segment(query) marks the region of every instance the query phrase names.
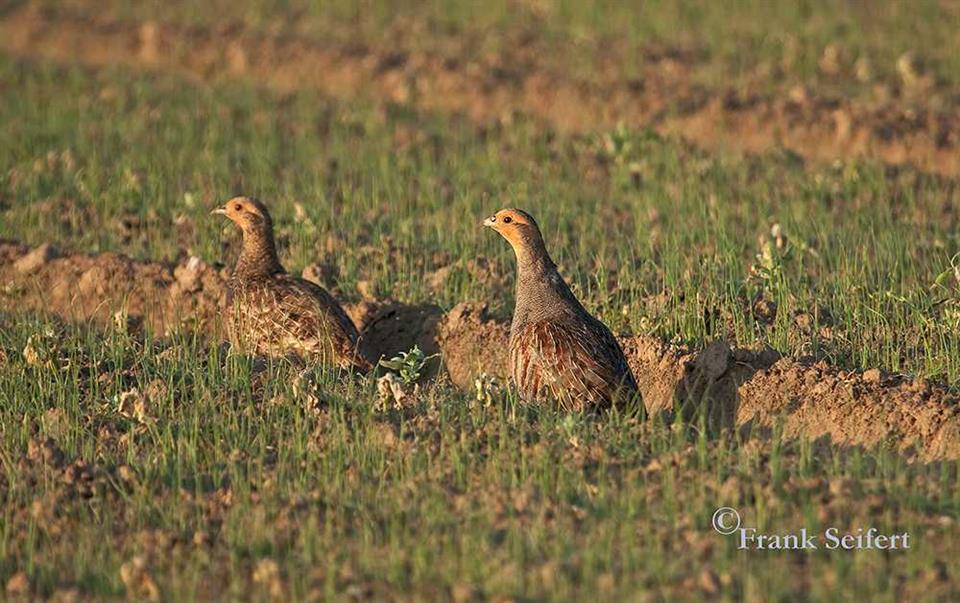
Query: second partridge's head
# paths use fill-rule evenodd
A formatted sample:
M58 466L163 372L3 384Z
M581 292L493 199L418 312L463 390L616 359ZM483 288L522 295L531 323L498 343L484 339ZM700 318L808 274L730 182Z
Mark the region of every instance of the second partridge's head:
M543 248L542 236L536 222L532 216L523 210L515 208L507 208L500 210L483 221L483 225L493 229L506 239L517 252L540 252Z
M272 222L269 214L264 204L257 200L248 197L238 196L227 201L222 207L215 209L210 213L224 215L237 225L244 232L262 232L272 228Z

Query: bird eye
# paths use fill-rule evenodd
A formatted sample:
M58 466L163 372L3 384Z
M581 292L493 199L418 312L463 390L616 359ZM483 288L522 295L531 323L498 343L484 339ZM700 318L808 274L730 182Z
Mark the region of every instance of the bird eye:
M235 204L234 206L234 210L236 211L240 211L242 208L241 204Z
M508 223L512 222L512 218L508 216L507 216L502 219L503 223Z

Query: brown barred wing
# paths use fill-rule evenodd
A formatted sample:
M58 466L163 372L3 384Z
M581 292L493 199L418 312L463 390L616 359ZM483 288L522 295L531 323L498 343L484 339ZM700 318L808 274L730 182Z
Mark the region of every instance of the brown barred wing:
M605 324L590 316L590 329L594 333L598 356L604 358L603 363L609 367L615 377L613 383L615 384L614 393L618 396L625 399L639 397L639 388L622 348L616 338Z
M621 349L608 329L596 320L567 322L551 321L538 322L523 327L511 338L510 357L513 378L522 398L528 401L535 401L546 396L552 397L565 409L578 409L609 406L615 399L636 394L636 385Z
M284 274L240 283L235 289L232 306L234 330L243 347L261 354L276 356L295 355L330 365L368 370L371 366L357 351L357 330L341 307L329 293L316 285Z
M289 322L303 326L303 338L316 337L328 340L323 342L323 347L330 346L336 359L335 364L351 367L365 371L373 367L359 352L359 334L354 324L337 300L323 288L308 281L283 274L275 280L279 286L282 306Z
M291 300L302 300L320 313L315 315L316 320L329 321L336 325L337 330L353 342L357 340L358 334L357 329L339 303L323 288L311 282L288 275L277 276L275 281L279 287L281 297L287 298Z

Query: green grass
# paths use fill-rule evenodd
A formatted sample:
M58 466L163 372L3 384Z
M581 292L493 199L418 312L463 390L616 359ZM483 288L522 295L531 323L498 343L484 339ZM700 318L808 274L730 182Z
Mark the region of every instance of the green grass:
M699 57L692 66L695 80L713 86L793 86L800 82L814 84L819 91L871 96L876 82L899 84L897 61L909 53L921 66L922 71L954 87L960 82L960 59L954 51L958 41L956 30L960 9L953 3L936 0L863 2L856 0L806 0L795 2L756 0L713 2L706 0L655 0L643 2L617 2L606 0L496 0L492 2L442 2L434 0L351 1L251 0L238 7L236 3L220 0L199 4L185 1L131 3L121 0L104 2L35 0L32 4L62 12L140 22L147 20L221 28L227 23L282 36L291 34L321 43L363 44L388 47L397 40L416 51L455 47L477 60L502 53L509 69L512 57L545 65L555 70L592 79L597 74L596 56L610 59L604 69L614 68L623 78L641 76L645 51L667 48L691 51ZM828 45L839 50L840 73L825 73L819 65ZM869 64L869 77L859 83L854 77L858 59ZM407 26L419 23L430 35L412 34Z
M154 583L165 600L221 598L337 598L583 600L707 599L714 583L726 600L945 600L958 588L958 464L910 465L894 454L746 433L708 437L694 424L670 426L629 416L564 415L520 406L506 393L486 407L440 382L402 412L378 407L374 383L317 371L306 382L282 363L256 374L245 359L224 354L190 331L144 340L89 325L60 326L52 317L24 317L8 304L0 332L0 509L0 580L22 571L40 597L71 588L92 599L122 596ZM565 138L523 118L491 129L419 113L414 107L334 102L305 92L282 97L227 81L199 87L172 77L67 68L1 58L0 68L0 236L82 252L119 251L140 258L173 260L187 253L229 263L236 234L207 212L235 192L260 196L273 211L286 266L296 271L314 260L335 265L340 297L355 299L359 280L403 301L452 305L464 299L485 300L504 318L511 312L513 257L504 242L478 226L481 218L501 206L518 205L537 215L554 256L586 304L618 331L650 334L696 345L721 337L742 345L764 342L789 355L815 355L846 368L882 367L960 386L960 300L953 268L959 248L954 182L862 162L828 166L800 165L791 155L709 155L644 132L623 130ZM736 506L747 524L770 530L874 527L912 534L918 546L908 552L742 552L710 528L711 513L720 505ZM91 479L69 479L28 452L49 436L69 462L83 459ZM780 304L772 325L756 320L749 308L758 295ZM141 416L119 408L119 397L134 388L149 393ZM422 275L449 264L455 268L437 292L428 288ZM495 278L479 279L469 261L488 258ZM54 365L32 366L23 353L28 344ZM779 249L769 232L776 223L787 238ZM591 23L562 2L570 23ZM808 332L796 318L808 314L816 326Z
M169 78L147 79L108 72L85 78L81 72L4 62L2 77L24 94L5 96L0 136L7 204L0 235L33 244L49 240L82 251L121 251L140 258L173 259L184 253L227 262L220 243L237 235L219 219L207 215L211 208L237 192L262 197L274 212L286 265L295 272L314 260L337 266L341 293L354 298L356 281L369 280L378 292L410 302L433 300L448 308L462 299L486 300L503 316L509 315L513 291L496 283L511 278L514 260L508 246L478 225L482 218L502 206L522 206L539 218L552 254L590 306L619 330L653 334L697 344L722 336L746 345L760 339L787 353L824 356L836 364L907 372L956 385L960 380L960 311L951 263L960 249L952 203L953 184L910 172L890 173L869 162L804 169L787 156L748 158L704 154L645 133L619 130L603 135L566 139L522 120L489 132L460 121L445 122L406 108L337 104L304 92L281 100L265 92L229 85L200 89ZM775 323L758 323L748 308L759 294L780 304ZM467 264L479 257L490 258L500 281L475 279ZM439 292L428 290L423 273L453 264L452 276ZM787 242L761 262L761 256L773 224L779 224ZM796 316L814 316L812 333L798 328ZM140 220L132 232L121 224L126 217ZM325 243L330 235L340 239L332 252ZM307 219L294 219L298 203Z
M904 592L935 598L953 583L932 585L929 593L909 590L926 581L926 569L943 560L955 572L956 530L939 518L955 516L960 504L956 463L912 467L890 453L869 454L798 442L704 438L694 426L670 427L628 416L565 415L518 406L508 396L485 408L443 386L433 389L418 405L401 411L376 411L370 382L343 381L325 372L314 376L319 398L312 407L295 385L297 372L278 364L257 379L244 359L213 354L186 337L165 342L162 354L144 352L155 344L81 327L33 342L67 369L47 369L12 360L0 374L4 461L20 456L30 435L55 438L68 459L79 457L95 467L89 499L56 470L26 459L4 471L3 573L26 570L40 595L71 587L96 596L124 593L121 566L139 556L166 600L258 595L271 589L252 578L266 558L275 563L283 594L295 598L365 592L430 601L465 589L486 597L507 596L530 600L577 600L595 592L614 599L632 599L641 591L653 598L699 598L708 594L683 585L709 569L728 598L792 599L805 592L828 599L895 597ZM710 529L709 518L719 504L738 506L747 525L773 531L874 526L886 532L910 532L919 544L910 551L888 555L877 552L743 553ZM23 349L43 323L21 320L2 331L5 350ZM116 398L132 388L151 393L141 420L119 413ZM122 466L132 468L133 478L123 478Z

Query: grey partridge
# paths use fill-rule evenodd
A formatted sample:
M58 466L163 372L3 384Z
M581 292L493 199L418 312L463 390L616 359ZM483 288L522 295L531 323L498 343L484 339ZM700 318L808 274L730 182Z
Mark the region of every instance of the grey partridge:
M295 356L307 361L365 372L371 368L370 362L358 352L358 330L338 302L322 287L287 273L279 262L270 214L262 202L248 197L234 197L211 213L224 215L237 225L242 233L242 246L238 261L229 283L225 318L231 342L242 350L264 356L286 357Z
M509 345L509 362L512 380L524 402L539 402L550 397L565 410L578 410L607 407L614 403L639 398L638 388L620 345L607 327L587 312L570 290L547 252L539 227L531 215L519 209L502 209L484 221L484 225L496 231L510 243L516 255L517 267L516 303L511 326Z

